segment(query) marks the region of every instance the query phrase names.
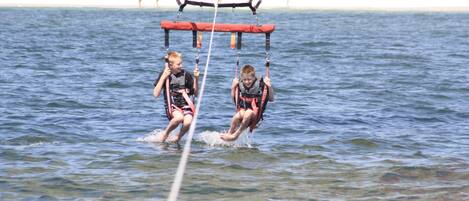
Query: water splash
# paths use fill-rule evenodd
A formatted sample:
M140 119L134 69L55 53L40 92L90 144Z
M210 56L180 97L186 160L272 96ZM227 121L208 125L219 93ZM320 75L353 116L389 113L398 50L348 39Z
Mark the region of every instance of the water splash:
M136 141L141 142L162 142L159 140L161 135L163 135L164 130L160 129L156 129L154 130L142 137L137 138Z
M210 146L233 147L243 147L252 148L253 133L246 131L241 134L237 140L233 141L224 141L219 136L227 132L207 131L203 131L202 133L198 134L194 137L194 141L201 142ZM164 130L160 129L156 129L142 137L137 138L136 141L140 142L157 143L162 142L159 140L161 135L163 135ZM181 142L186 139L182 138ZM173 134L171 132L170 136Z
M241 134L237 140L233 141L225 141L220 138L220 135L226 133L226 132L209 131L205 131L196 136L194 140L199 141L204 143L210 146L216 146L237 147L245 147L252 148L252 140L253 134L247 131L245 131Z

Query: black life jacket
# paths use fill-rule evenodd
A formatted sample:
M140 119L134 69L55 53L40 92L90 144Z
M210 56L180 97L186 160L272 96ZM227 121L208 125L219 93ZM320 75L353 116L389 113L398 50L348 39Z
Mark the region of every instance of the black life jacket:
M173 111L177 110L184 114L183 111L185 105L189 106L192 112L195 113L195 107L193 103L193 95L191 99L189 93L192 89L187 89L185 85L186 83L186 72L182 70L182 75L178 76L171 74L165 81L165 108L167 117L170 121L173 116Z
M238 84L239 90L241 94L241 96L246 97L252 98L255 97L260 97L262 94L263 86L260 86L264 84L260 82L263 82L263 78L259 77L256 77L256 79L253 84L250 88L246 88L241 82Z
M237 87L237 91L235 95L235 102L237 110L238 111L242 109L252 109L256 116L254 121L250 125L250 130L251 132L256 128L258 123L263 119L263 114L265 110L268 101L269 93L268 87L263 82L263 78L260 77L256 77L256 80L250 88L246 88L242 82L239 83Z

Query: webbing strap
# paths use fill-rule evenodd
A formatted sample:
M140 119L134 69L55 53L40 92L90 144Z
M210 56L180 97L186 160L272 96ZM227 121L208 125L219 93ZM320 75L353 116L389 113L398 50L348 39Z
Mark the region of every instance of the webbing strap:
M266 53L265 60L266 60L265 63L265 67L266 67L265 71L265 75L266 77L270 77L270 33L266 33L265 50L265 55Z
M242 47L242 32L238 32L237 35L237 48L239 51Z
M236 56L236 63L234 75L234 78L236 78L240 75L238 75L238 71L240 63L240 51L237 51Z
M192 44L193 48L197 48L197 31L195 30L192 31L193 39L193 46Z
M169 47L169 29L164 29L165 37L165 48L168 49Z
M195 107L192 101L186 91L187 90L182 90L181 93L185 101L187 102L193 113L195 113Z
M168 120L171 120L172 118L172 114L173 110L171 106L172 105L170 93L170 89L169 87L170 85L169 78L166 78L165 83L166 90L165 88L165 90L166 102L167 100L166 105L166 112Z

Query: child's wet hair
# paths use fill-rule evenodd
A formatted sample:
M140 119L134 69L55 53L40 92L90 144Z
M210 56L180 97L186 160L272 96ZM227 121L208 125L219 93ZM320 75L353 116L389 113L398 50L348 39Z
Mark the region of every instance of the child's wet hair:
M255 68L252 66L248 64L244 65L241 69L241 74L255 74Z
M169 61L173 61L175 59L182 59L182 54L176 51L171 51L169 52L168 53L168 59Z

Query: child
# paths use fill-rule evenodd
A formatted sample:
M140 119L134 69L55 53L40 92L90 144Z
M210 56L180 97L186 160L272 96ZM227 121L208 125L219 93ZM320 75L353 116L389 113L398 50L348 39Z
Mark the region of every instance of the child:
M237 78L233 79L231 90L231 95L237 102L238 110L233 117L228 133L220 135L222 140L229 141L235 141L246 128L250 127L252 132L261 117L267 101L274 101L274 92L269 77L262 78L255 75L255 68L250 65L246 65L241 69L240 84ZM268 100L263 100L263 98L267 98L268 94ZM264 90L265 86L268 89Z
M164 69L154 83L153 96L159 97L161 90L164 90L165 105L167 117L170 121L163 134L158 140L160 142L164 142L172 131L182 123L182 126L177 136L173 136L167 141L177 143L189 129L195 109L193 102L188 96L197 96L197 86L199 74L197 64L194 70L195 83L193 76L188 72L182 69L182 56L179 52L172 51L165 56L166 62Z

